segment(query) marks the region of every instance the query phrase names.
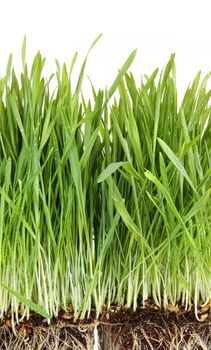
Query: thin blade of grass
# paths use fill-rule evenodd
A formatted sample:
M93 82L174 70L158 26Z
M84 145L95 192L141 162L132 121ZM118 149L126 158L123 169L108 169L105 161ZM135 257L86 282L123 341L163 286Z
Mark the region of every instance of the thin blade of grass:
M136 55L137 51L137 49L133 51L127 59L120 70L116 78L108 91L108 99L110 99L118 87L123 77L131 65Z
M6 286L5 284L1 283L1 285L4 289L8 290L8 291L25 305L38 314L45 318L46 318L50 319L50 315L41 307L32 301L26 298L21 294L13 289Z
M170 148L162 139L158 138L158 141L161 147L165 153L174 165L178 170L185 178L188 182L195 193L196 191L195 186L194 186L181 161L180 160Z

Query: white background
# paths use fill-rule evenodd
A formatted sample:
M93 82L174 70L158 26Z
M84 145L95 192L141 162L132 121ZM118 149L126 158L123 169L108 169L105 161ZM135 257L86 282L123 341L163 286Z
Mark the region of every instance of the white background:
M103 36L91 53L88 62L86 73L91 79L96 88L103 88L110 85L121 65L134 48L138 48L138 53L131 69L139 83L142 74L151 72L157 67L163 68L169 58L172 51L176 53L178 87L180 99L186 87L200 69L205 73L211 70L211 1L168 0L126 0L73 0L64 0L56 1L38 0L34 1L26 0L0 0L0 77L5 73L7 59L10 52L13 52L13 62L17 72L21 69L21 48L22 40L25 34L27 38L27 60L30 64L33 57L39 49L46 59L46 66L45 73L49 74L56 71L54 60L56 58L61 62L65 61L68 66L75 51L79 51L79 56L76 74L90 44L98 34L103 33ZM86 91L88 84L88 78L83 87Z

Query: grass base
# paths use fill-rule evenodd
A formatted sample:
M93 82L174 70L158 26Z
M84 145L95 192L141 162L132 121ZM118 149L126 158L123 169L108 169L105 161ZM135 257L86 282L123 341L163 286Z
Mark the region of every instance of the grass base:
M93 312L89 319L74 321L73 314L69 313L60 312L59 317L52 320L49 326L44 319L36 314L32 314L29 320L15 324L13 329L11 320L9 317L1 324L0 333L0 349L5 350L19 349L26 350L38 349L41 350L72 350L76 349L85 350L97 350L94 338L94 329L98 331L99 344L98 350L135 350L141 349L150 350L154 349L165 350L169 349L174 350L206 350L211 349L211 317L209 309L200 317L205 320L201 322L196 320L193 310L186 312L181 308L176 308L169 311L165 311L157 308L154 304L149 301L146 308L139 308L135 311L122 309L112 308L103 312L98 320L95 320L95 313Z

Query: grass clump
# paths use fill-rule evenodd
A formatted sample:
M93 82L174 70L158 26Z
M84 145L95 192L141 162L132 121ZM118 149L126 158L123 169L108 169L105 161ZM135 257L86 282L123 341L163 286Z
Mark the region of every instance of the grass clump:
M144 305L147 298L151 297L158 306L165 307L179 303L187 309L194 305L197 317L197 305L209 302L211 283L210 269L211 255L211 218L210 195L211 157L210 101L211 91L207 89L209 74L202 79L199 72L187 90L180 106L177 101L175 58L173 54L164 70L159 74L157 69L149 76L145 75L138 87L132 74L127 72L135 56L134 50L120 70L110 89L96 91L92 85L92 99L86 100L82 93L81 88L87 57L84 62L74 92L71 83L76 54L73 58L69 71L66 65L60 66L57 61L57 89L50 94L50 80L43 77L44 59L38 51L29 70L25 57L25 39L22 50L23 71L18 78L12 66L12 57L9 58L6 74L0 81L0 304L0 318L10 311L14 319L29 317L31 309L48 318L58 315L59 310L73 308L75 317L87 317L93 307L99 316L103 306L120 305L136 309L137 305ZM113 96L118 90L119 96Z

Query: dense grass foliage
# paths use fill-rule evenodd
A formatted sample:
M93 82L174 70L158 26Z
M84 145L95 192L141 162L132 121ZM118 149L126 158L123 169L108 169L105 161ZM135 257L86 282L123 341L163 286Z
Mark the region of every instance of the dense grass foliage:
M209 301L211 286L211 217L210 194L211 162L211 110L210 101L211 93L206 87L210 74L202 80L199 73L187 90L180 106L177 102L176 74L174 54L160 74L157 69L149 76L144 76L140 85L136 85L133 75L126 73L135 56L135 50L129 57L119 72L110 89L95 91L92 86L93 96L88 102L84 97L81 88L87 56L82 67L76 88L73 92L71 83L76 54L73 58L69 72L65 64L61 68L57 61L57 89L51 94L49 90L50 80L44 79L42 71L45 61L38 52L30 70L25 62L25 40L22 49L23 72L17 79L10 56L5 77L0 80L0 303L0 319L10 310L14 318L29 317L30 308L49 318L57 314L62 307L66 310L72 306L76 317L86 317L93 307L99 316L103 306L122 305L135 308L151 296L158 306L182 304L187 308Z

